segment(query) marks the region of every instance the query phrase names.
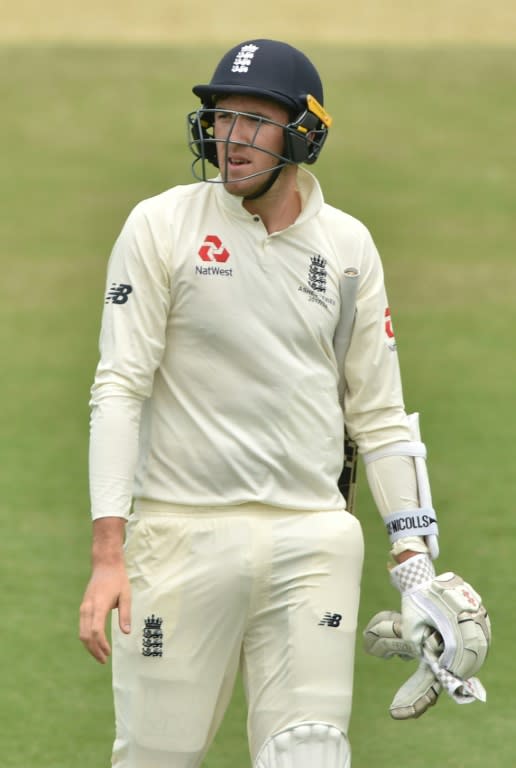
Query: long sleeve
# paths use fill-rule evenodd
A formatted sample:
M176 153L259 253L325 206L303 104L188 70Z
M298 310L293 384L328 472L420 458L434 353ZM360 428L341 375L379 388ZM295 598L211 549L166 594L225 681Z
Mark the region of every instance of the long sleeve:
M355 324L346 362L345 414L348 432L356 441L363 455L394 443L411 442L410 427L404 404L398 356L384 282L383 271L379 256L372 240L367 233L363 244L362 281L357 300ZM379 459L366 465L367 480L375 503L383 519L395 512L419 508L417 476L413 457L401 454ZM398 544L401 548L409 546L417 551L428 551L422 537L412 537Z
M105 302L100 340L100 358L91 394L90 473L90 492L93 518L108 516L128 516L130 509L139 450L141 408L152 392L154 375L163 353L170 300L169 278L164 253L163 234L156 233L149 225L144 206L140 204L131 213L114 247L109 261Z
M405 413L398 357L389 321L388 306L382 266L375 246L368 232L364 230L362 249L360 284L358 291L355 323L344 367L345 383L344 408L348 432L356 441L361 453L366 453L390 443L410 439L408 421Z

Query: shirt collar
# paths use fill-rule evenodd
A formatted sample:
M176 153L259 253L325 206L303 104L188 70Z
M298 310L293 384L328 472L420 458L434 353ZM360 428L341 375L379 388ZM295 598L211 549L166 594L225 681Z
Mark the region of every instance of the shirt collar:
M302 209L298 217L292 226L296 226L303 223L318 213L324 204L324 197L319 183L316 177L311 173L302 167L298 167L297 179L299 192L301 197ZM253 218L253 214L250 214L243 206L243 199L227 192L222 183L214 183L215 193L220 203L231 215L247 221ZM215 178L220 181L220 175Z

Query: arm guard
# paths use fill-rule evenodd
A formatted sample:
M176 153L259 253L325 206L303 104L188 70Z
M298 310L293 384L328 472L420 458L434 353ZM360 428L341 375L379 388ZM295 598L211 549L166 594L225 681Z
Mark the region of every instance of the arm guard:
M438 529L435 510L433 508L428 474L426 464L426 446L420 439L419 422L419 414L415 413L408 416L412 441L394 443L364 455L364 462L366 466L377 460L394 456L407 456L413 458L416 476L419 506L413 509L395 510L384 517L386 527L390 540L393 545L400 539L415 536L422 536L425 541L432 559L436 559L439 553L438 540Z

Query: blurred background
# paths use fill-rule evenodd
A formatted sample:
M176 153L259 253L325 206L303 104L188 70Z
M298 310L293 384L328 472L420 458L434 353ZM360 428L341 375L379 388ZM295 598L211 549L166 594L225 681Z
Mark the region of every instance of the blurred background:
M109 671L88 657L77 639L78 608L89 573L90 524L87 479L88 397L95 366L107 257L126 216L136 201L191 179L185 115L197 105L190 87L209 78L220 56L231 46L253 36L275 37L304 49L320 70L334 127L315 170L329 202L367 223L382 254L403 372L407 410L419 412L441 532L440 570L456 570L482 593L493 620L494 646L481 676L488 693L488 704L460 707L444 697L418 722L396 723L388 715L389 702L413 666L365 657L358 641L355 702L351 733L355 768L422 768L435 763L446 768L503 768L515 764L512 636L516 549L514 442L515 434L516 212L516 5L508 0L437 0L430 5L420 0L309 3L266 0L251 10L237 2L75 2L0 1L0 172L0 333L3 367L1 379L0 490L3 685L0 701L2 764L6 768L97 768L108 765L113 729ZM388 545L362 476L357 509L367 538L360 628L375 611L399 605L386 573ZM207 768L248 767L243 694L239 684L225 722L205 763Z

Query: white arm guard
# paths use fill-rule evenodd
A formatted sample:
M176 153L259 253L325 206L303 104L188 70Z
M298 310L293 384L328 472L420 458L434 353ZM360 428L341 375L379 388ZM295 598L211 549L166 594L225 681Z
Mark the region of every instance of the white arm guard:
M410 429L413 440L391 444L363 456L364 462L366 466L377 460L393 456L404 456L413 457L414 461L417 484L419 507L412 509L396 510L385 516L384 520L390 540L393 545L400 539L415 536L424 537L431 557L435 560L439 555L438 538L438 530L436 514L433 508L428 474L426 464L426 448L420 437L419 422L419 413L413 413L408 416Z
M415 644L420 650L419 654L427 663L449 694L462 703L476 699L485 700L485 692L478 680L472 677L481 667L486 659L491 639L490 621L480 595L460 577L450 572L436 576L432 562L427 555L416 555L391 569L391 579L402 595L402 639ZM435 629L442 640L442 651L438 656L429 654L424 646L429 627Z

